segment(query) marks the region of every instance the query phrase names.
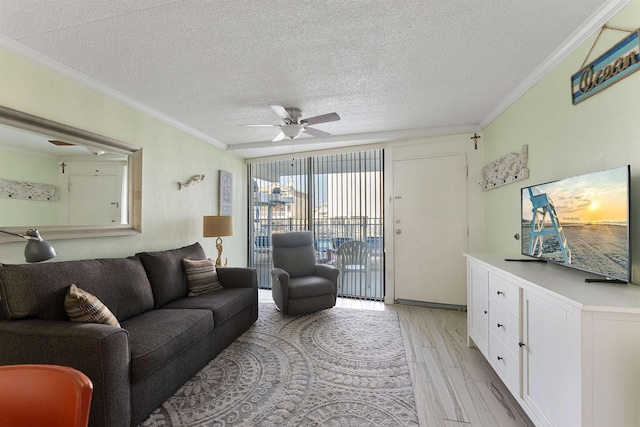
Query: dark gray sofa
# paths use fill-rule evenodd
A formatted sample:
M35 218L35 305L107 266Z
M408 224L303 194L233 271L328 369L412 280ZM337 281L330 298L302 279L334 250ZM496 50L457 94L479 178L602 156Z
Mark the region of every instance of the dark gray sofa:
M187 297L188 290L182 263L183 258L198 260L206 258L203 248L197 243L183 248L165 251L140 253L127 258L86 260L22 265L0 265L0 365L30 363L59 364L73 367L85 373L94 385L89 425L116 427L136 426L185 382L255 322L258 315L257 279L255 268L217 268L223 289L195 297ZM121 327L70 321L64 309L64 296L72 283L99 298L119 320Z

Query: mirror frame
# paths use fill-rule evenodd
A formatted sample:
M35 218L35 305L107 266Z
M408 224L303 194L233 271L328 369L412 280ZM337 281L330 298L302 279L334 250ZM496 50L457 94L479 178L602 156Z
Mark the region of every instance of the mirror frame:
M23 233L29 228L37 228L45 240L52 240L132 235L142 233L142 148L90 132L5 107L0 105L0 124L40 134L85 146L93 147L127 155L129 159L128 171L129 189L129 213L128 224L118 225L99 225L79 226L71 225L49 226L38 226L38 224L22 227L9 226L5 227L0 223L0 229L17 233ZM0 243L15 242L24 242L24 239L0 233Z

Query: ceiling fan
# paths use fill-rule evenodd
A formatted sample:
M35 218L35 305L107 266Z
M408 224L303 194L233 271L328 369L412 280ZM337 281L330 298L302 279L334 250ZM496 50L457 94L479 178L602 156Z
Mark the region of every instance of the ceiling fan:
M58 140L48 140L48 142L54 145L59 146L74 146L75 144Z
M330 136L329 133L307 126L340 120L340 116L335 112L302 119L302 115L300 109L290 107L286 108L278 105L273 105L269 104L269 106L284 122L284 124L278 125L242 125L240 126L261 127L280 127L280 133L271 141L275 142L287 138L291 140L298 138L302 132L312 136L321 138Z

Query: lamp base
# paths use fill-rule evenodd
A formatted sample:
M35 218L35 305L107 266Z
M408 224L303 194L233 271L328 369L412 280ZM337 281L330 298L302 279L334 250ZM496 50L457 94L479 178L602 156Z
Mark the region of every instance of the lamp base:
M222 267L221 261L221 257L223 250L222 244L222 240L219 236L216 240L216 248L218 252L218 255L214 265L217 267ZM225 266L226 268L228 261L229 260L225 258L224 268Z

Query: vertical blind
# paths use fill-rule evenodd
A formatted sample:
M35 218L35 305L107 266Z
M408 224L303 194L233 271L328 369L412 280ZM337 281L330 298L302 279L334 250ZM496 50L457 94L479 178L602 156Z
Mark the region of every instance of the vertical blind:
M251 222L248 234L253 244L249 252L249 265L257 268L260 288L270 288L270 271L272 267L270 254L271 235L278 232L308 230L313 231L318 261L337 265L348 258L340 250L341 245L349 241L364 242L359 246L370 253L354 271L344 268L339 293L343 296L374 299L380 299L384 296L383 281L383 150L365 151L249 164L249 181L251 187L249 205Z

